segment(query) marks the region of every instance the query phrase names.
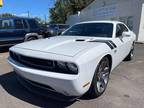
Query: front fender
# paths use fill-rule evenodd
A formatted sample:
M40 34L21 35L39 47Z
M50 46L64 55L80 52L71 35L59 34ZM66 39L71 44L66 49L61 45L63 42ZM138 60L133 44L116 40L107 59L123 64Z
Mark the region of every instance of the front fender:
M99 48L97 47L93 48L86 52L82 55L81 55L77 61L77 63L79 67L79 75L81 76L80 80L81 78L81 83L84 84L88 83L88 82L90 83L89 86L87 86L86 90L90 90L89 89L93 79L93 77L95 73L97 67L99 63L102 59L104 57L107 55L111 55L112 58L112 51L109 47L108 48L106 44L104 47L99 46Z

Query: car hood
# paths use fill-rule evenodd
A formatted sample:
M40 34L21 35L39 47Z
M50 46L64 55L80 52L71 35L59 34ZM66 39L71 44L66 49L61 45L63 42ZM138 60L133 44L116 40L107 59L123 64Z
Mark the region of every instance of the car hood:
M20 44L19 44L14 47L21 48L35 51L39 51L43 52L56 54L68 56L74 56L80 52L84 50L86 50L97 46L101 44L102 43L96 43L98 42L92 43L93 42L89 42L87 41L92 40L92 38L80 37L76 37L70 36L72 37L64 36L56 36L58 37L53 37L45 39L35 40L36 41L27 42Z

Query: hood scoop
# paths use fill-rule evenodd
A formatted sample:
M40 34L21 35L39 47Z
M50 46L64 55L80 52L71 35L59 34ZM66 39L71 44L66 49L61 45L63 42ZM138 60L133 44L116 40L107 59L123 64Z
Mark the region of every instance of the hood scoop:
M86 40L84 39L77 39L75 41L81 42Z

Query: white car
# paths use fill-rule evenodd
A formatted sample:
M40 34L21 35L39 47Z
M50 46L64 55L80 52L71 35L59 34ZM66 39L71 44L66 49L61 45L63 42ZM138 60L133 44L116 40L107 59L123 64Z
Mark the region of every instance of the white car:
M8 61L12 66L19 77L20 80L26 87L34 92L40 93L44 95L56 95L55 98L61 97L62 101L65 97L66 100L76 98L86 93L93 97L97 97L103 94L107 86L109 79L110 72L124 60L124 59L131 60L133 56L134 44L136 36L126 25L121 22L115 21L91 21L79 23L66 30L62 35L45 39L37 40L16 45L10 48L10 55Z

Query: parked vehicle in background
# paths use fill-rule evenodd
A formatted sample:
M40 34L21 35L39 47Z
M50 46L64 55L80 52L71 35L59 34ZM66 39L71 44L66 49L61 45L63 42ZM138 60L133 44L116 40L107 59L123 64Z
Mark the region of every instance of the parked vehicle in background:
M50 36L55 36L60 34L71 26L64 24L51 24L49 25L48 26L48 31Z
M17 17L15 18L0 18L0 46L8 46L16 44L21 42L33 40L47 37L48 36L47 33L47 28L45 28L41 26L38 23L35 19L31 18L21 18Z

